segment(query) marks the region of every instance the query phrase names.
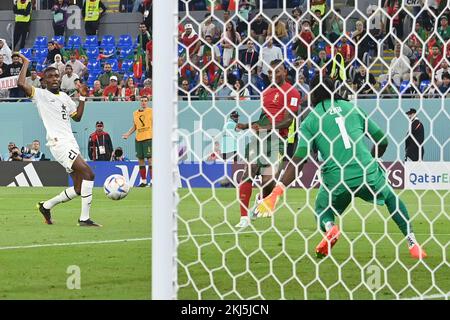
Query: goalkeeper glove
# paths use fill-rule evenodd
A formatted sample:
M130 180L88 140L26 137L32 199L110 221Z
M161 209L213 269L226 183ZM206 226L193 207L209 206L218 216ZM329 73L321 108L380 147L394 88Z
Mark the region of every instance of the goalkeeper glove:
M263 199L256 209L255 212L256 216L260 218L263 217L270 217L273 215L275 207L277 203L279 198L284 192L285 188L282 184L278 184L273 190L270 195Z

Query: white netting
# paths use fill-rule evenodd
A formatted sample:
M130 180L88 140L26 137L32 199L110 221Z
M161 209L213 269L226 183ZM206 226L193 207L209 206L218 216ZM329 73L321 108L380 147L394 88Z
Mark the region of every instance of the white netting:
M450 174L449 105L447 96L450 85L448 42L450 38L450 27L446 24L450 11L447 1L394 0L240 1L179 1L179 93L178 123L181 187L179 191L178 222L178 299L353 299L448 298L450 290L449 248ZM239 123L256 122L266 103L262 98L270 86L280 91L277 68L286 69L286 81L302 94L298 103L289 91L282 97L270 96L274 103L282 98L295 121L286 140L287 154L262 154L261 159L271 164L272 172L284 165L283 158L291 159L299 138L299 127L311 110L311 80L319 73L333 78L334 92L358 105L386 134L390 144L382 159L389 182L406 205L417 240L429 255L424 261L410 258L407 240L389 215L387 208L353 197L347 209L335 218L342 234L329 257L317 260L315 251L324 234L319 227L315 206L323 155L313 152L302 173L281 199L273 218L250 220L248 226L235 227L241 221L239 187L243 173L248 164L245 147L250 142L250 151L258 154L257 143L272 143L283 135L280 131L258 136L252 129L237 131L229 115L236 110L239 115ZM417 122L411 123L405 112L415 108L421 125L425 128L423 142L419 129L409 141L408 161L405 161L405 138L417 127ZM253 178L253 194L249 204L250 213L256 194L269 185L270 170ZM347 117L335 122L344 140L349 130ZM338 141L326 135L328 128L320 127L320 134L334 146ZM335 160L340 150L331 150L330 159ZM356 141L344 141L345 148L353 146ZM354 195L359 189L345 187ZM280 59L285 68L272 63ZM366 141L370 149L373 138ZM290 105L299 106L295 113ZM425 149L415 148L416 143Z

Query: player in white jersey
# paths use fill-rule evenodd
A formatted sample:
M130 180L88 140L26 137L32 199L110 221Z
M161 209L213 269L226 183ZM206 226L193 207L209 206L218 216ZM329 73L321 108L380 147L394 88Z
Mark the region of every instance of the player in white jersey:
M26 72L30 62L25 56L20 55L23 61L23 65L18 80L18 87L25 91L27 96L31 98L36 107L46 129L47 146L55 159L62 165L71 176L74 183L73 187L68 188L53 198L46 201L42 201L37 204L38 209L45 219L45 223L49 224L53 224L50 210L58 204L69 201L80 195L82 204L81 215L78 221L78 226L101 226L90 219L90 210L92 199L92 194L94 183L94 174L92 170L80 154L79 147L76 140L73 135L70 120L71 118L78 123L81 119L84 111L85 100L88 90L86 86L78 84L77 88L80 94L78 107L66 93L60 91L60 75L57 68L50 67L45 70L43 78L46 89L42 89L31 86L26 83Z

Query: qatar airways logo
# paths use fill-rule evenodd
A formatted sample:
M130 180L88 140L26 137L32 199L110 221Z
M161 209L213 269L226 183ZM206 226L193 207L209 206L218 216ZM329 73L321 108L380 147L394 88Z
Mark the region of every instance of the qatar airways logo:
M405 168L406 188L410 189L427 190L450 190L450 162L405 162Z

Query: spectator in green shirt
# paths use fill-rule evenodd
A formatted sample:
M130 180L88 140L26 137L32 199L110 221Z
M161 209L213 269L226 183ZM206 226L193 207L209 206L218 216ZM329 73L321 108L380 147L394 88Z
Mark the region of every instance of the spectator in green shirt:
M450 27L448 24L448 20L446 16L445 15L441 17L440 23L440 27L438 28L438 32L441 37L442 37L444 41L447 41L450 37Z

